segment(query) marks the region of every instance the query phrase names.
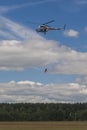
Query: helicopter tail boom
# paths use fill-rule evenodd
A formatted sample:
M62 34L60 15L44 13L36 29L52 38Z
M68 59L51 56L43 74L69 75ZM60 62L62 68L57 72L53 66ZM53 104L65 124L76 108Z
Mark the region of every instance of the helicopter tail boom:
M65 30L66 26L66 23L62 28L60 28L48 27L48 30L63 30L61 29Z

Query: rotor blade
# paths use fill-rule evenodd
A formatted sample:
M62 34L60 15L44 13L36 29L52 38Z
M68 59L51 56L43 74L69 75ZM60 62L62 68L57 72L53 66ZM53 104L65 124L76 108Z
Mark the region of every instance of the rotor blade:
M50 20L52 21L49 21L45 23L42 24L44 25L54 22L54 20Z

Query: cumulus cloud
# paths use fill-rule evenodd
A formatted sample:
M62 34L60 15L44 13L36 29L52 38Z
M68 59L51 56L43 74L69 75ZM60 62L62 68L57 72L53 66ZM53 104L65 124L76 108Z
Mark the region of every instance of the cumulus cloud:
M68 103L83 102L87 102L87 86L85 85L81 85L77 83L61 84L49 84L45 85L41 83L29 81L21 81L17 82L13 81L11 81L7 83L0 83L0 104L1 102L16 103L24 102L31 103L48 103L46 102L50 103L52 102L57 103L59 102L64 103Z
M77 77L75 81L75 82L80 84L85 85L87 86L87 75L82 76L78 77Z
M55 53L56 47L57 46L55 43L55 46L53 41L49 41L37 39L34 40L30 40L22 42L13 40L12 41L6 40L0 41L0 55L3 55L0 58L0 69L3 70L20 70L25 69L29 67L36 67L44 65L55 62L57 58L57 54ZM45 45L46 43L46 47Z
M64 34L65 36L70 37L78 37L79 33L78 31L71 29L64 32Z
M73 59L71 55L70 58L68 55L67 58L65 56L64 59L59 60L59 63L54 65L53 70L53 72L51 69L51 73L58 74L72 74L83 75L87 75L87 62L85 58L87 57L85 57L87 54L85 53L86 54L81 54L81 56L79 59L80 54L78 52L76 57L75 58L73 54ZM70 59L71 56L72 59Z
M43 39L37 39L33 40L33 39L31 40L27 40L22 42L20 41L13 40L9 41L10 40L4 40L0 41L0 56L1 54L0 61L0 69L3 70L22 70L30 67L38 67L46 65L48 65L48 73L59 74L87 74L87 53L83 53L72 50L64 46L58 44L58 42L54 41L47 40ZM52 68L51 66L52 63ZM49 66L50 64L50 68Z

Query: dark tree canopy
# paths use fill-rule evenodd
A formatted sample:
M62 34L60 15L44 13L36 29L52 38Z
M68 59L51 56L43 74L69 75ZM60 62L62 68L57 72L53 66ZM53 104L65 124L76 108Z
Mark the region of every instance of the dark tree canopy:
M0 121L72 121L76 120L78 121L83 120L87 120L87 103L86 103L80 104L82 103L71 104L51 103L45 103L47 104L41 103L35 103L37 104L29 103L25 103L9 104L1 103L0 106Z

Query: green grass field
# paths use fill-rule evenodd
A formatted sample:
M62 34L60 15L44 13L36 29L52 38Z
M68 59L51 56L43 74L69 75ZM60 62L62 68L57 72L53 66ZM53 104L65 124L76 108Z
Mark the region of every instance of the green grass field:
M0 130L87 130L87 122L0 122Z

